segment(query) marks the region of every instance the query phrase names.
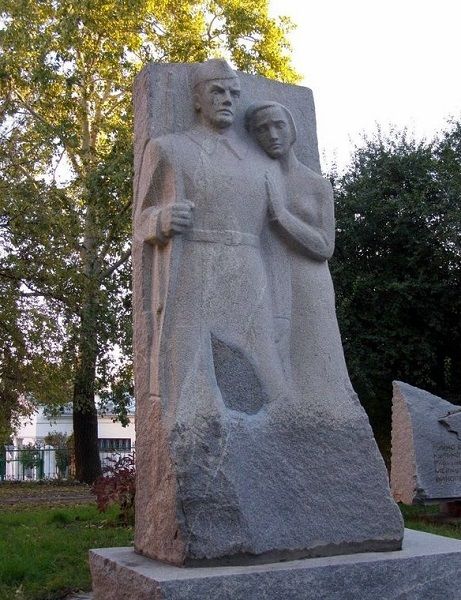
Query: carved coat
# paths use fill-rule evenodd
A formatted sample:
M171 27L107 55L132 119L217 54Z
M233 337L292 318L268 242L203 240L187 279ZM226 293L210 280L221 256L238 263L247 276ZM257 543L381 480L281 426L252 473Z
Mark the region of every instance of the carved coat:
M135 238L149 242L143 249L144 272L152 273L151 279L144 280L144 308L153 333L150 343L151 394L162 398L172 419L178 420L178 412L195 410L201 416L224 412L223 399L228 408L254 414L271 398L285 393L286 383L275 341L274 315L277 311L267 272L265 241L267 234L267 196L265 186L265 172L275 166L263 154L243 141L213 133L201 126L183 133L168 135L149 142L144 153L143 171L151 174L140 187L137 214L135 218ZM163 206L186 199L195 203L192 228L163 245L157 215ZM239 364L235 374L247 373L247 381L239 384L232 379L232 362ZM235 392L236 383L241 389Z

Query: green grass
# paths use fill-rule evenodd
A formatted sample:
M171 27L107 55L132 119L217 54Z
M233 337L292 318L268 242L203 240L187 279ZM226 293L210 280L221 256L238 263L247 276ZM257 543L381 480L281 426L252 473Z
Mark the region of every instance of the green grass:
M104 514L99 514L95 506L84 506L51 508L47 507L21 508L20 512L0 511L0 600L56 600L62 598L71 591L92 589L88 560L88 550L92 548L132 545L133 529L119 526L117 519L117 507Z
M0 511L0 600L59 600L72 591L92 589L88 562L88 550L93 548L131 545L133 534L132 528L120 527L118 520L118 508L114 507L104 514L99 513L94 505L38 507L19 506L17 511L12 506ZM436 513L437 507L405 507L401 506L407 527L449 537L461 538L461 525L434 525L418 520L424 515Z
M439 512L439 505L419 506L408 506L400 505L400 508L404 517L405 523L405 527L416 530L452 538L461 539L461 521L457 523L441 524L429 523L421 519L422 517L429 516L436 516Z

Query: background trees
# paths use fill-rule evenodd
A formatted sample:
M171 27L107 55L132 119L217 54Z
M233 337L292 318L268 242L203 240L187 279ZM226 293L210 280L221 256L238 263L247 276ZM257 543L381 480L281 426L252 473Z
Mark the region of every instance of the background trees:
M0 18L0 292L0 436L7 437L11 419L30 410L29 396L44 402L74 402L78 478L89 482L99 473L94 392L119 398L121 414L130 382L130 275L129 252L131 196L131 89L133 77L146 61L199 61L218 53L230 57L239 69L288 81L297 79L287 58L289 21L269 19L266 0L172 1L131 0L51 1L3 0ZM437 142L417 144L403 133L371 138L356 152L345 175L333 177L337 199L337 250L332 265L337 293L339 315L351 377L377 429L384 431L389 412L392 379L400 378L455 400L460 388L460 252L461 126L456 122Z
M0 17L0 121L2 178L0 205L2 245L0 283L7 299L0 316L7 343L2 358L0 389L5 398L9 393L10 414L17 409L21 391L49 401L54 389L56 401L65 402L72 386L77 479L91 483L100 472L94 393L115 384L122 399L124 383L130 380L130 314L129 255L131 192L131 89L134 76L146 61L201 61L215 54L228 56L239 69L291 82L297 78L288 60L286 34L291 24L285 19L270 19L266 0L172 1L133 0L51 1L4 0Z
M405 132L392 132L388 137L379 132L356 149L348 170L341 176L332 176L336 194L337 246L332 266L337 296L338 313L348 364L353 382L378 434L382 436L388 434L392 380L399 379L434 392L455 401L460 398L461 364L461 124L455 122L439 139L432 142L416 142Z

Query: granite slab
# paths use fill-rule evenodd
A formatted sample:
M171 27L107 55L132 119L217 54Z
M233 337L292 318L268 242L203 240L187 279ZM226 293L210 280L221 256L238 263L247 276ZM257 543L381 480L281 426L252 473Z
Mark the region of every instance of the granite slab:
M379 553L371 552L359 554L307 559L262 565L194 568L182 568L158 562L136 554L132 548L117 548L90 550L90 562L94 585L94 600L214 600L429 600L459 600L461 596L461 541L406 529L402 551Z

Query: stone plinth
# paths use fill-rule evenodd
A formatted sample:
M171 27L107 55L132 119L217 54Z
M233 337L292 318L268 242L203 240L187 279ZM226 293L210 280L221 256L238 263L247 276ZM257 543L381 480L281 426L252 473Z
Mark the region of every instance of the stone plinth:
M395 500L409 504L420 502L441 502L461 499L461 415L460 408L428 392L401 382L394 382L392 429L392 450L391 485Z
M406 529L402 551L386 553L368 553L319 558L256 566L234 567L180 568L160 563L135 554L132 548L99 549L90 552L90 561L94 585L94 600L196 600L397 600L458 600L461 596L461 541Z

